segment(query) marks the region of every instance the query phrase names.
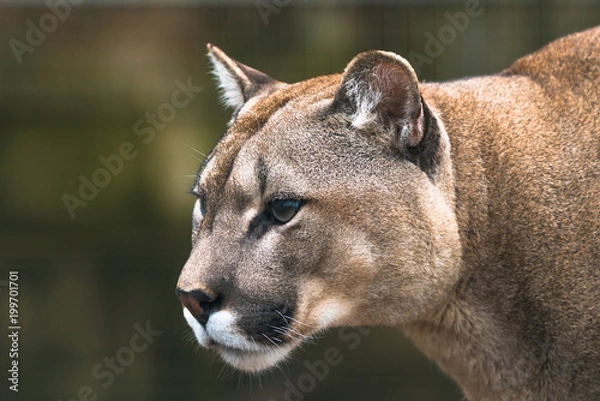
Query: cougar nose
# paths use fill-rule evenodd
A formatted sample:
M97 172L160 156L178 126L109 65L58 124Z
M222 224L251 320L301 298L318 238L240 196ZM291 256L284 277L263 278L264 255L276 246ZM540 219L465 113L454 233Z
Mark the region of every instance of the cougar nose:
M211 313L215 311L218 307L220 297L216 296L212 296L201 290L185 291L179 288L176 288L176 294L183 306L188 309L191 314L204 326L206 324Z

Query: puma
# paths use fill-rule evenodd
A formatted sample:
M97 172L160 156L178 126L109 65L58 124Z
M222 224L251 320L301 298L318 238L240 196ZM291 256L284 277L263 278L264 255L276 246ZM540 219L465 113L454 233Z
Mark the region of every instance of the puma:
M420 83L411 65L399 55L383 51L358 53L341 74L319 77L287 85L232 59L210 44L208 49L225 103L234 110L228 129L202 165L192 191L198 197L193 212L192 250L175 289L183 307L183 314L201 346L215 350L226 362L241 370L253 372L275 366L308 337L335 326L381 325L397 327L461 386L467 400L600 401L600 27L559 39L497 74L443 83Z

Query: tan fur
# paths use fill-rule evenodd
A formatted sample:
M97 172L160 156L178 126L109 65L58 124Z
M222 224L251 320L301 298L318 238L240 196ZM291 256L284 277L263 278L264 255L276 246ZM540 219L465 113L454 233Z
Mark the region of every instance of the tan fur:
M351 61L343 75L324 76L288 86L230 59L214 46L209 49L228 99L239 99L231 126L204 164L195 187L207 213L195 221L194 247L177 285L184 306L203 322L216 310L232 311L241 320L234 327L240 334L235 340L270 338L259 352L225 348L217 335L201 337L239 369L256 370L275 364L306 337L327 328L343 325L384 325L398 327L458 382L469 400L591 401L600 398L600 27L563 38L520 60L496 75L443 83L418 83L410 65L403 58L388 52L364 52ZM283 196L303 201L296 215L284 225L267 219L270 202ZM278 341L285 350L266 358ZM281 314L275 333L268 330ZM244 362L226 356L234 351Z

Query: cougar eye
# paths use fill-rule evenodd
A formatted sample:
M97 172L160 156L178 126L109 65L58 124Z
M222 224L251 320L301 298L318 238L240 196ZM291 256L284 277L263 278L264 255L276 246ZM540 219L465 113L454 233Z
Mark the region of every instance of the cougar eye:
M300 201L295 199L275 199L269 203L267 210L268 213L272 216L276 223L280 224L284 224L288 222L295 216L299 209L300 205Z

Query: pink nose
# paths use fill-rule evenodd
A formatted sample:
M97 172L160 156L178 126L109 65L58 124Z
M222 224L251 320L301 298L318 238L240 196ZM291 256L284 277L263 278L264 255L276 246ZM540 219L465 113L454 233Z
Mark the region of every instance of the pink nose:
M203 325L205 325L211 313L216 309L218 300L217 297L212 297L203 291L200 290L186 291L176 288L176 294L183 306L188 309L191 314Z

